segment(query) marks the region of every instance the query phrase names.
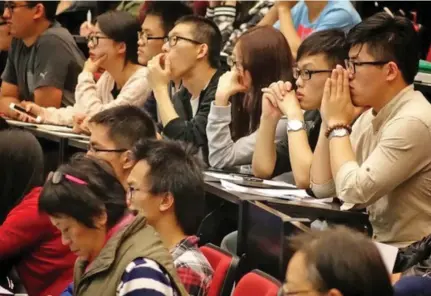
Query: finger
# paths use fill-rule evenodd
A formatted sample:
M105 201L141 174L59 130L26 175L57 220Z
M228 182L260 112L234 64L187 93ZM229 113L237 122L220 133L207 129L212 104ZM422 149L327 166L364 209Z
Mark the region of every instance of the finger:
M331 94L331 83L332 79L331 78L327 78L325 82L323 94L323 99L324 101L329 99Z
M347 70L343 70L344 74L343 79L343 92L346 94L344 95L349 95L350 97L350 85L349 74Z
M277 100L281 100L283 99L283 95L282 95L277 82L274 82L273 84L272 82L269 88Z
M265 99L269 101L271 105L275 108L279 108L278 107L277 99L274 96L273 94L269 93L265 93L263 97Z
M279 89L282 96L284 96L287 92L284 86L284 82L280 80L280 81L277 82L277 85Z
M169 75L171 74L171 62L169 58L166 57L168 56L165 56L164 61L164 65L166 73Z
M335 68L332 72L329 84L330 93L330 97L328 97L328 99L332 99L335 98L336 92L335 94L335 89L337 82L338 74L336 69Z
M344 74L342 70L339 68L342 66L337 65L336 70L337 70L337 74L336 91L336 97L337 99L342 98L343 92L343 82Z
M288 81L287 80L284 84L285 89L289 92L290 91L293 89L292 83Z

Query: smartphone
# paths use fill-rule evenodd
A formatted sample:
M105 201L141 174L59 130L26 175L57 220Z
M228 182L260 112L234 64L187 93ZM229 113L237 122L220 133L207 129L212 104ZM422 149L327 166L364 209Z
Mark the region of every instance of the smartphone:
M36 122L39 123L43 120L42 119L40 116L35 116L35 115L31 113L26 111L25 109L20 106L15 104L16 103L11 103L9 106L10 109L27 115L34 119L35 119Z

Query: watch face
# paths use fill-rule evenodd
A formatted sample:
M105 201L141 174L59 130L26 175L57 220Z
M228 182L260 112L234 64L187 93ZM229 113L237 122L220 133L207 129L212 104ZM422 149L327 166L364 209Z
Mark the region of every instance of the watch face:
M298 120L289 120L288 123L288 128L291 130L296 131L302 129L304 125L302 121Z
M342 128L343 129L337 129L333 130L333 136L336 137L343 137L349 135L349 133L346 129Z

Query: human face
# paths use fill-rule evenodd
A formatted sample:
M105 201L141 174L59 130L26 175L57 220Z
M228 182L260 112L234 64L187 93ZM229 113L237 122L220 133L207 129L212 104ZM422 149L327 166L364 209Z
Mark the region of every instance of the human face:
M319 55L314 55L302 57L297 63L296 67L300 70L328 70L328 72L313 73L310 79L303 79L300 74L296 81L297 89L296 93L299 103L302 109L307 110L314 110L320 108L325 83L327 78L331 76L330 70L332 70L324 54L317 54Z
M356 65L354 74L349 71L351 97L354 105L364 107L373 106L378 102L379 98L383 98L388 86L387 83L387 69L386 65ZM368 47L366 44L352 47L349 52L349 60L355 62L365 62L378 61L368 51Z
M97 22L92 31L87 38L88 42L89 54L90 59L94 61L106 55L106 58L101 65L102 68L106 68L106 67L120 52L120 44L111 39L104 34L101 30Z
M96 228L89 228L70 216L62 215L57 216L50 216L51 223L61 232L61 237L63 245L68 246L73 253L82 259L92 261L100 252L104 244L106 236L106 228L103 224L104 219L97 219L96 224Z
M89 125L89 129L91 133L90 140L90 147L87 154L103 160L108 162L112 166L119 181L124 185L128 174L128 169L126 169L126 159L125 154L129 152L123 147L117 147L113 140L109 136L109 129L102 125L91 123ZM108 150L116 150L114 151L98 151L99 149Z
M170 60L172 77L175 80L182 79L203 59L207 59L208 49L207 44L198 44L198 39L193 42L179 38L178 37L177 42L174 46L170 46L168 41L163 46L163 50L166 54L166 58ZM194 31L194 26L190 24L178 24L169 32L168 37L171 38L175 36L189 39L190 40L194 40L192 32Z
M8 51L9 48L11 43L12 37L10 33L10 26L7 22L6 20L1 17L0 18L0 50L3 51Z
M252 83L252 78L249 71L245 69L244 68L243 56L241 52L241 48L239 42L235 45L232 54L228 59L228 64L231 68L231 71L236 71L239 75L238 74L239 83L247 89L244 91L248 91L251 89Z
M3 18L7 21L10 26L10 32L12 35L14 37L22 39L32 36L34 32L34 20L39 16L41 8L40 3L33 7L30 7L28 1L6 1L4 10L3 14Z
M159 16L147 15L141 27L142 33L147 35L147 42L141 38L139 38L138 43L138 60L141 65L147 65L148 61L152 58L158 54L162 53L162 47L164 43L163 39L151 39L154 38L161 38L165 37L166 33L164 31L161 19Z
M308 276L307 267L305 259L305 255L301 252L296 252L293 256L289 262L286 274L286 280L282 288L284 293L280 295L294 295L311 296L315 296L324 295L317 292L313 287L311 282L309 281Z
M164 203L165 201L163 196L157 196L150 193L150 184L149 179L150 167L144 159L135 164L127 180L128 188L128 202L130 202L132 208L137 210L146 217L150 225L155 226L167 210Z

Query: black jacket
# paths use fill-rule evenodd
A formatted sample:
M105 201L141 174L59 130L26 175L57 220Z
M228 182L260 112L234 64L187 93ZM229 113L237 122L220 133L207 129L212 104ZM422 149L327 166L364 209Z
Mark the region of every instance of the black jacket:
M218 69L211 79L206 89L202 91L200 95L198 108L195 116L193 118L191 103L190 104L191 95L184 86L172 97L172 102L179 117L169 122L163 129L163 135L170 139L181 140L193 144L202 151L202 155L205 162L208 163L208 142L206 134L206 127L211 103L215 98L218 82L220 77L223 73L223 71Z
M420 241L414 243L404 248L399 250L396 261L394 269L394 273L398 273L401 272L403 276L423 276L426 274L431 278L431 234L430 236L425 237Z

